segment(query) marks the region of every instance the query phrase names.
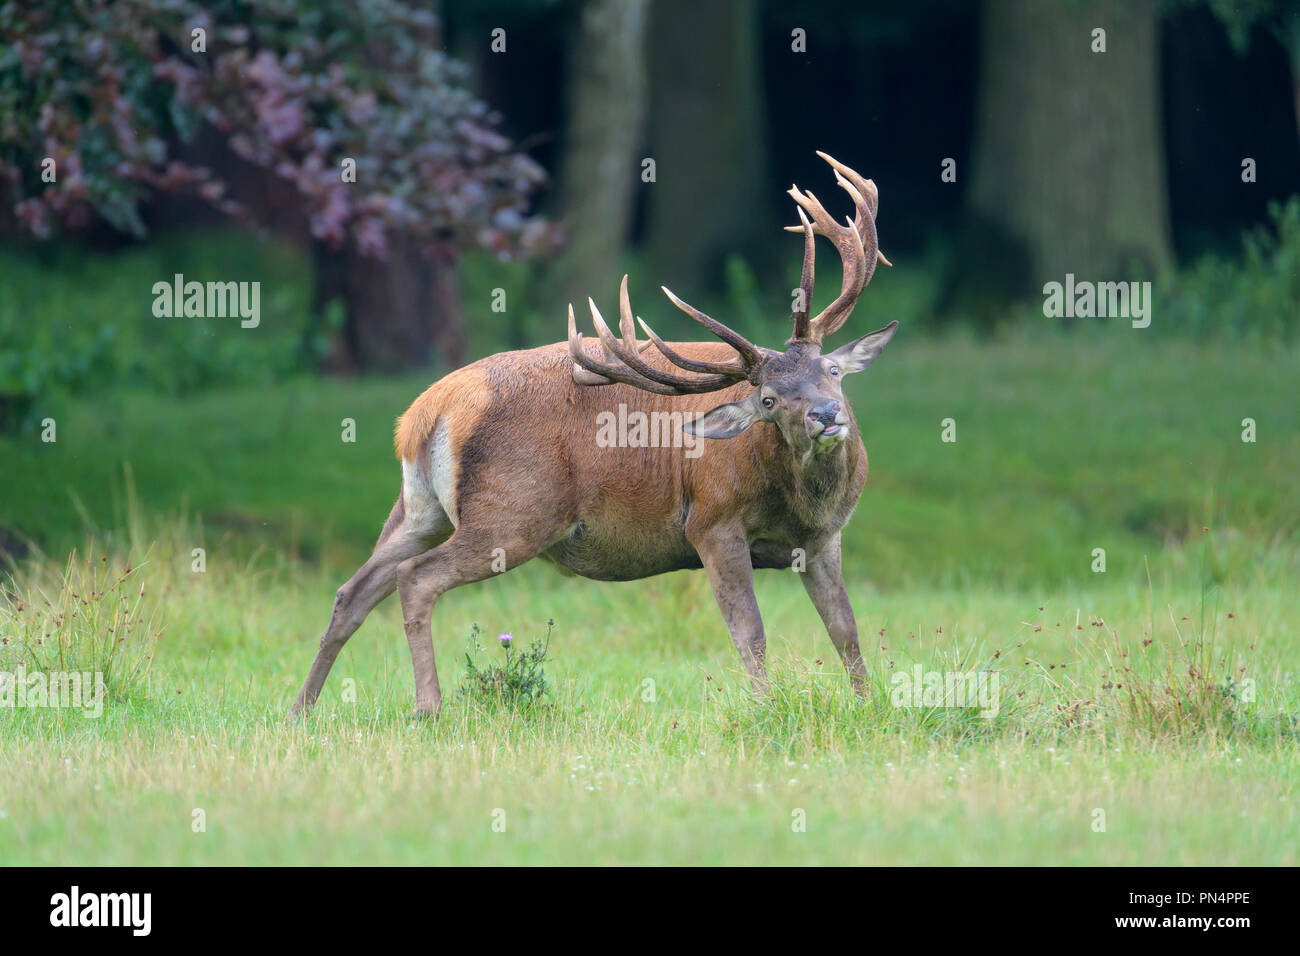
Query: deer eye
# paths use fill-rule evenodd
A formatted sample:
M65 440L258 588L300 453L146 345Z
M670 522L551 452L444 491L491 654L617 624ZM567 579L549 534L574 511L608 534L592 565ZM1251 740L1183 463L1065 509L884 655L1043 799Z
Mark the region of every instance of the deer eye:
M831 366L829 370L829 375L833 377L838 377L840 374L840 370L838 366Z
M775 399L769 396L762 399L762 404L764 408L770 409L774 407L775 403Z

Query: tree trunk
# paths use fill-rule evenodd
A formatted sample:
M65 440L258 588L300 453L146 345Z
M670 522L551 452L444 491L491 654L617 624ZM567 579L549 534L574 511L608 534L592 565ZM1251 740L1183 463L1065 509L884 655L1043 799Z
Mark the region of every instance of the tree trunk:
M982 25L980 79L971 200L975 214L1026 247L1033 293L1047 281L1062 281L1067 272L1094 282L1148 277L1172 264L1159 89L1158 9L1155 0L1082 0L1068 4L1043 3L1038 0L986 0ZM1094 28L1105 29L1106 52L1092 52Z
M1293 12L1284 23L1284 33L1282 40L1287 51L1290 68L1294 106L1297 124L1297 131L1300 132L1300 12Z
M337 252L326 249L319 241L312 244L315 269L314 311L318 321L325 307L334 297L343 299L345 320L340 350L325 363L339 369L393 371L424 366L432 358L447 368L456 368L466 361L466 341L455 251L446 245L427 249L417 237L389 232L387 261L364 255L350 242ZM430 49L442 49L443 37L440 23L418 38ZM377 53L371 57L371 66L382 69L384 62ZM441 15L441 3L431 3L434 14Z
M363 255L352 246L333 251L319 242L312 243L316 285L312 308L319 322L331 300L342 299L345 319L339 350L325 362L333 370L398 370L426 365L435 351L438 362L453 369L465 362L465 337L454 253L441 250L430 258L413 237L392 235L387 262Z
M656 282L664 282L684 293L704 285L719 286L728 254L754 252L757 243L770 240L763 190L767 188L758 49L758 6L748 0L717 0L705 4L689 0L655 0L651 16L651 77L649 157L656 161L656 182L642 185L648 192L648 247Z
M588 295L598 300L609 300L617 286L620 265L624 254L640 170L637 151L642 142L646 102L645 45L646 0L588 0L582 5L579 35L571 48L568 84L568 116L560 180L561 206L567 240L564 250L547 268L539 301L544 309L563 308L565 303L582 304Z
M432 344L436 359L447 369L459 368L467 361L467 339L456 249L448 245L436 247L428 264L432 306L435 319L432 331Z

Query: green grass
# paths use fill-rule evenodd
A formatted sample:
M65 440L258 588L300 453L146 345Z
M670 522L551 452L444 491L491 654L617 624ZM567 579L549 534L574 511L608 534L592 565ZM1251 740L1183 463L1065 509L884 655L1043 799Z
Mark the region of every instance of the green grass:
M1221 600L1204 625L1200 592L1112 588L1019 595L964 588L884 594L852 586L873 661L873 695L865 702L852 698L793 576L771 573L761 582L776 684L770 701L750 700L702 578L684 573L637 585L564 584L540 567L448 595L437 608L435 633L447 703L437 724L413 719L407 654L396 603L384 604L349 644L312 719L298 727L280 721L310 659L336 583L329 575L267 559L251 567L216 563L195 575L182 548L155 544L155 560L138 571L166 618L147 684L117 686L98 721L69 711L12 711L0 747L9 772L0 793L0 859L10 863L893 863L1297 863L1300 829L1294 805L1298 748L1294 729L1276 715L1297 713L1293 626L1300 604L1292 588L1256 583ZM557 686L551 709L525 718L485 714L454 694L470 624L531 636L549 613L559 620L547 673ZM1214 659L1212 686L1228 671L1257 681L1258 697L1221 717L1197 708L1186 727L1162 726L1128 710L1122 691L1105 692L1107 656L1118 648L1150 660L1130 679L1151 690L1169 662L1185 661L1174 624L1188 637L1203 627ZM1005 682L1000 713L988 721L966 710L890 707L888 675L917 661L936 669L995 666ZM191 830L195 809L205 812L205 833ZM492 830L495 811L505 810L506 832ZM1105 811L1106 832L1092 830L1096 810ZM803 833L791 829L800 809L807 817Z
M104 604L140 598L139 625L115 653L103 717L53 710L0 711L0 861L7 863L883 863L1296 864L1299 844L1298 546L1296 355L1230 346L1150 345L1136 332L994 340L900 340L852 389L874 465L850 533L845 567L871 670L871 698L855 700L793 572L762 572L757 586L770 637L771 697L751 699L703 575L689 572L620 585L562 578L540 564L444 596L433 617L445 706L439 722L414 721L409 657L395 600L381 606L344 650L313 718L298 727L281 723L326 623L334 590L365 553L398 490L390 423L424 382L292 382L165 401L132 391L60 406L55 445L29 435L0 441L0 525L31 535L48 557L23 560L0 607L0 669L32 655L92 667L106 659ZM553 706L525 717L486 713L456 695L470 626L537 637L556 620L547 667ZM997 670L1002 706L991 720L964 708L891 706L892 676L918 663L935 670ZM64 577L66 554L86 539L88 520L103 578ZM1259 442L1241 443L1241 417L1257 419ZM957 419L957 444L940 442L940 419ZM341 418L357 420L357 443L339 441ZM1093 547L1107 549L1107 573L1090 573ZM193 573L191 548L206 548L207 571Z
M1016 587L1091 579L1092 549L1106 549L1108 578L1142 583L1148 557L1156 574L1188 575L1185 552L1207 526L1220 533L1210 573L1217 578L1246 572L1262 562L1300 573L1300 498L1295 493L1300 464L1300 404L1294 399L1300 352L1264 353L1245 347L1149 344L1135 331L1018 337L981 345L960 337L938 341L900 336L880 362L848 383L873 465L867 491L846 536L847 560L854 573L883 587L980 583ZM296 549L313 559L328 547L338 568L364 559L398 491L400 476L390 448L393 420L428 383L423 377L343 383L296 379L274 386L210 392L179 402L140 392L117 392L55 410L58 442L44 445L36 433L1 441L0 527L35 538L50 553L62 553L82 540L85 519L109 529L121 522L125 469L129 467L144 508L156 514L186 510L200 517L208 535ZM1241 442L1243 417L1257 421L1258 442ZM940 441L945 418L956 420L956 444ZM340 440L345 417L356 420L356 443Z

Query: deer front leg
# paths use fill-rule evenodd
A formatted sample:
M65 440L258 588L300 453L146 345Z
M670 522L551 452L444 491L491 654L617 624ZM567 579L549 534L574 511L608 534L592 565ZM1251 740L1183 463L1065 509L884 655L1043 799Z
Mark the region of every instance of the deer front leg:
M765 633L753 588L753 570L748 543L742 531L711 529L692 541L707 573L718 605L755 692L763 692L767 689L768 679L764 663L766 647Z
M823 548L808 557L806 571L800 576L812 602L824 623L846 670L849 674L854 692L860 696L866 696L866 672L860 649L857 625L842 577L840 536L838 532Z

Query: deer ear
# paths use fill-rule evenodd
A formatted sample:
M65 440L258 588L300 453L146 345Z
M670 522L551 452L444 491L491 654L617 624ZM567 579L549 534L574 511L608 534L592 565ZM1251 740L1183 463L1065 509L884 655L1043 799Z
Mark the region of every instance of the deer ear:
M839 367L842 373L846 374L863 370L873 362L893 336L898 326L898 321L892 321L886 326L845 345L824 357Z
M735 403L729 403L717 406L697 419L683 423L683 431L700 437L722 439L731 438L740 434L761 418L753 402L747 400Z

